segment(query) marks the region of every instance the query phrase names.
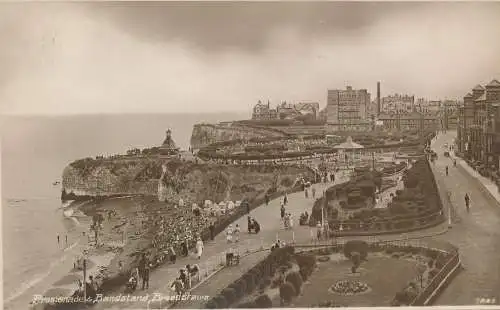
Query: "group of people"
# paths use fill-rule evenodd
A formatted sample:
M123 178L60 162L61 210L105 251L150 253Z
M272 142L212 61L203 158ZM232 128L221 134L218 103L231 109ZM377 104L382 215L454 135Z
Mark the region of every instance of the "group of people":
M192 265L189 264L179 270L179 276L175 279L171 285L171 289L178 295L183 295L187 289L191 288L193 279L197 279L197 281L200 281L200 270L198 264Z
M227 228L225 234L226 232L226 239L228 243L237 242L239 242L239 237L241 230L239 226L239 224L236 224L234 228L233 227L231 223Z

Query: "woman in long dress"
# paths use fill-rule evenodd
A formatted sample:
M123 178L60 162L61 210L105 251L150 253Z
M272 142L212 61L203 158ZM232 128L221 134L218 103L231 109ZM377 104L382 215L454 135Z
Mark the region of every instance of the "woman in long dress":
M228 243L231 243L232 241L232 237L233 231L232 224L230 224L227 229L226 232L226 238Z
M196 244L197 252L198 259L201 259L201 257L203 250L204 246L203 242L199 236Z
M236 226L233 233L234 233L235 242L239 242L239 238L240 228L238 224L236 224Z

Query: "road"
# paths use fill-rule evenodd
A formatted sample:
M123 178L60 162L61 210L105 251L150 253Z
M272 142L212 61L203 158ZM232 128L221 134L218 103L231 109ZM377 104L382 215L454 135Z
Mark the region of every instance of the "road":
M451 145L455 136L455 132L449 132L445 134L440 134L431 146L438 154L438 159L435 164L437 181L442 183L451 194L451 202L454 209L454 221L452 229L446 234L439 237L459 247L462 264L464 268L444 291L436 301L434 305L469 305L476 304L477 298L496 298L496 303L500 305L500 207L482 192L478 183L470 174L460 167L454 168L452 160L443 156L444 149L443 145L447 143ZM466 192L471 198L470 214L466 212L464 198ZM445 166L449 166L449 175L445 176ZM467 164L457 158L458 165Z

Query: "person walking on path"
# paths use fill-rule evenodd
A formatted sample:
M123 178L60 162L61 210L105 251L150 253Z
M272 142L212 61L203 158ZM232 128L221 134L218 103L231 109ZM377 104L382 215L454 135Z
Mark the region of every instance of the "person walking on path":
M234 231L234 236L235 242L239 242L239 238L240 230L239 224L236 224Z
M201 259L202 254L204 247L203 241L202 241L200 237L199 236L196 244L197 252L198 259Z
M284 219L285 215L285 208L283 204L282 203L280 211L281 219L282 220Z
M316 192L316 188L314 187L313 186L311 190L312 192L312 198L315 199Z
M283 204L286 205L287 205L288 201L287 193L285 192L283 200Z
M266 206L269 205L270 198L268 193L266 193L265 196L265 200Z
M467 211L468 212L469 212L470 204L470 198L467 192L465 195L465 203Z
M448 166L447 165L445 169L446 171L446 176L448 176L449 172Z
M182 253L184 257L187 257L189 252L188 250L188 246L187 237L182 243Z
M57 240L58 246L60 243L60 237L61 236L57 235Z
M172 245L170 248L170 260L172 264L175 264L176 262L176 253Z
M306 186L304 189L305 198L307 199L308 197L308 189Z
M213 241L215 236L215 226L213 222L212 221L209 227L210 235L210 240Z
M231 243L232 241L232 237L233 231L232 224L230 224L227 229L226 232L226 239L228 243Z

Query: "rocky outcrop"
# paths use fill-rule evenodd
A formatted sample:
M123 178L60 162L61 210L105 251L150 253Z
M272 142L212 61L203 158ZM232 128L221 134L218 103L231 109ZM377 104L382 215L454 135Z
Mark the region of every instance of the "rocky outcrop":
M280 130L276 129L242 124L235 122L234 123L222 124L198 124L194 125L190 143L192 148L196 150L216 142L241 139L243 139L273 137L283 137L287 135Z
M218 202L225 200L240 200L244 198L252 199L264 195L266 191L274 192L291 188L299 175L312 178L313 172L308 168L289 166L234 166L207 164L198 164L171 159L167 160L158 158L146 158L130 160L96 160L91 158L77 161L65 168L63 175L63 197L83 197L87 199L94 197L103 197L125 195L139 195L154 196L163 201L178 201L179 197L187 201L199 201L210 200Z

